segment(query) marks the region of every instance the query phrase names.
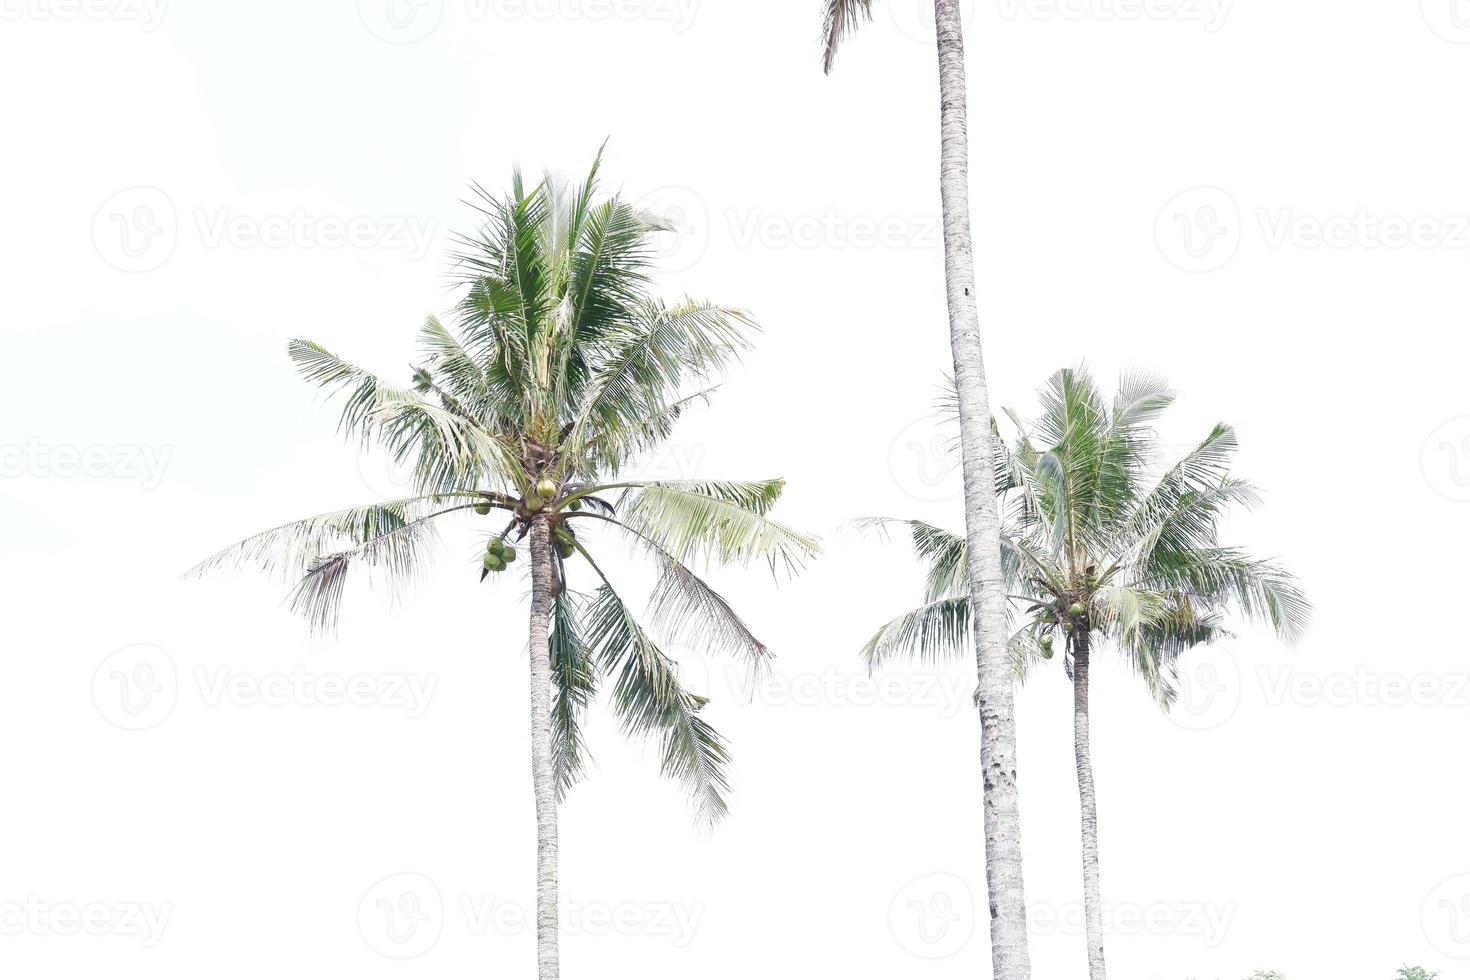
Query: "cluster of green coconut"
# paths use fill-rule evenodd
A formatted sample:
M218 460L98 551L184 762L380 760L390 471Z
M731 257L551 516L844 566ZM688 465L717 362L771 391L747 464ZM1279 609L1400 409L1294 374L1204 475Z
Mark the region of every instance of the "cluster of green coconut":
M515 548L508 544L503 537L497 535L489 540L483 563L485 570L496 572L503 571L509 563L513 562L516 556Z
M553 544L558 554L563 561L570 559L576 551L575 535L572 530L564 525L557 525L552 533Z
M1054 639L1049 629L1058 624L1059 620L1056 612L1049 607L1042 609L1038 615L1038 621L1048 630L1039 639L1042 657L1049 660L1054 656ZM1087 613L1087 608L1082 602L1074 602L1067 608L1067 614L1072 622L1068 624L1068 630Z

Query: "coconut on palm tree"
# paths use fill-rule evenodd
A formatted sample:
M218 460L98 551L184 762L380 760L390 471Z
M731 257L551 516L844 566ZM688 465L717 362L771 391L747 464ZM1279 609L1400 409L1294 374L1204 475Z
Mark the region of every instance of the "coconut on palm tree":
M1219 523L1232 506L1252 507L1259 501L1255 487L1229 473L1237 439L1229 425L1217 424L1203 441L1167 469L1159 464L1159 440L1151 425L1174 399L1162 380L1143 374L1126 375L1110 405L1085 370L1062 370L1042 390L1042 413L1029 425L1007 411L1018 432L1011 448L996 439L997 487L1006 506L1001 555L1013 624L1008 649L1018 672L1050 659L1058 646L1073 689L1074 748L1080 801L1087 947L1091 980L1105 977L1097 816L1089 730L1089 681L1094 648L1114 646L1165 708L1174 701L1180 660L1190 650L1227 636L1224 619L1229 610L1269 624L1286 641L1296 640L1308 621L1309 605L1292 577L1276 563L1219 542ZM862 651L871 670L903 655L931 661L967 652L970 623L966 548L963 539L920 521L904 521L916 552L929 568L924 605L884 625Z
M755 324L742 311L686 299L671 305L650 296L649 261L662 226L618 196L599 196L596 164L584 182L570 187L549 178L527 189L517 173L510 195L499 199L475 187L483 225L463 240L453 271L462 293L449 324L430 317L419 334L421 356L409 385L395 386L307 340L292 341L289 352L304 377L343 398L342 428L413 467L415 496L310 517L251 537L207 559L197 571L252 561L299 578L290 601L319 630L335 626L346 580L355 570L392 588L416 576L445 526L471 534L489 518L479 578L503 575L514 563L530 567L529 647L533 782L537 820L537 929L539 978L557 978L557 801L585 770L582 717L605 680L626 734L658 738L663 772L684 784L702 820L715 822L726 813L728 748L702 714L707 698L686 688L653 631L762 665L770 653L719 594L691 568L697 565L765 563L774 571L795 571L816 549L815 539L770 520L784 481L672 481L636 479L624 470L667 438L679 414L710 396L709 383L745 348ZM635 615L601 558L606 535L630 540L659 570L645 622ZM570 572L592 585L588 593L572 589ZM522 543L526 561L519 563L513 541Z
M1006 614L1000 551L1000 524L992 461L989 396L979 329L968 195L968 145L965 58L959 0L934 0L939 78L940 151L939 176L944 233L946 291L964 483L967 568L973 570L968 589L974 611L974 636L978 681L976 701L982 729L981 758L984 832L993 977L997 980L1030 980L1030 965L1023 877L1013 680L1005 644ZM823 69L830 74L839 45L862 21L871 19L873 0L825 0Z

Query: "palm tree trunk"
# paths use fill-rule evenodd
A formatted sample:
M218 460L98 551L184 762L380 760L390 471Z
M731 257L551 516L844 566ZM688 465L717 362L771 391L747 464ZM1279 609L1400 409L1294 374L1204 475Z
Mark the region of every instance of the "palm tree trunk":
M968 158L966 89L963 38L957 0L935 0L941 103L941 181L949 323L959 408L964 473L967 544L977 657L979 711L982 727L981 761L984 791L984 820L993 971L994 980L1030 980L1030 966L1025 917L1014 712L1014 675L1008 651L1004 590L1000 556L1000 526L994 481L989 402L976 307L967 184Z
M537 825L537 954L539 980L559 980L558 918L558 842L557 809L551 724L551 699L552 671L549 642L550 620L556 586L552 560L549 526L544 515L533 519L529 532L532 586L529 630L532 767Z
M1090 650L1088 634L1081 633L1075 643L1073 672L1074 694L1074 746L1081 811L1082 852L1086 933L1090 980L1105 980L1097 820L1097 810L1090 751L1089 710L1089 682Z

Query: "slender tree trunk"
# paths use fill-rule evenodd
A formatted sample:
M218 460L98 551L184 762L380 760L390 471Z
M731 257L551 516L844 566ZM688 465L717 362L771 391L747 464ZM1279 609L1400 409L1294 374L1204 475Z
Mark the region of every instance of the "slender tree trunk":
M529 632L532 765L537 826L537 956L539 980L559 980L558 917L558 827L551 727L551 698L552 672L549 643L550 617L553 609L555 582L551 553L550 530L544 515L532 520L529 535L532 583Z
M1086 933L1090 980L1106 980L1104 959L1096 800L1090 754L1089 695L1090 648L1088 635L1083 633L1075 644L1073 673L1074 691L1074 746L1081 811L1082 853Z
M1030 966L1023 881L1014 712L1014 674L1008 651L1004 590L1000 556L1000 526L994 479L988 390L983 362L975 293L967 183L968 163L967 117L964 51L958 0L935 0L941 103L941 181L949 323L959 408L964 476L967 543L977 656L979 710L982 727L981 761L984 790L984 820L993 972L994 980L1030 980Z

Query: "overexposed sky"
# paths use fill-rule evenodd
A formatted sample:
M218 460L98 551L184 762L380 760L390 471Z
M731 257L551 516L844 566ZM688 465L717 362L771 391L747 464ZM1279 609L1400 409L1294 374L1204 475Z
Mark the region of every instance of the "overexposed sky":
M438 566L398 608L356 589L337 640L313 641L281 605L283 586L247 574L183 582L178 573L226 542L291 518L400 493L403 476L342 444L332 410L292 374L284 345L298 335L403 378L421 318L449 307L444 271L453 233L473 228L467 184L503 189L515 164L579 176L607 138L606 185L648 201L685 229L664 256L661 288L752 309L766 332L709 410L690 417L643 471L665 477L788 477L780 518L824 536L827 554L795 582L725 571L711 577L780 657L771 679L752 693L731 665L680 655L734 749L736 793L730 822L701 836L650 747L625 744L604 712L592 727L597 769L561 808L566 977L988 977L973 666L863 676L856 653L875 627L920 599L920 574L903 550L842 529L854 517L892 514L961 528L959 483L930 410L948 358L938 211L936 67L922 0L883 0L825 79L818 66L819 4L786 0L263 0L0 0L1 166L0 589L6 608L0 738L9 750L0 828L0 974L26 977L525 976L532 970L533 847L521 582L480 586L471 525L447 533ZM1185 704L1168 718L1110 653L1096 669L1093 719L1110 967L1121 980L1236 980L1268 966L1295 980L1386 980L1406 961L1470 979L1470 848L1464 837L1470 672L1460 621L1470 480L1467 318L1470 11L1461 0L1333 3L1191 0L977 0L967 11L976 260L989 370L997 400L1028 414L1048 373L1085 359L1108 385L1129 365L1165 373L1181 393L1163 436L1180 450L1223 419L1239 427L1239 470L1268 491L1265 508L1231 523L1231 537L1299 573L1319 609L1307 641L1290 651L1256 629L1198 657ZM1058 668L1027 683L1018 700L1027 885L1036 980L1084 974L1069 687ZM386 931L384 915L416 912L417 932ZM649 581L626 555L624 581Z

